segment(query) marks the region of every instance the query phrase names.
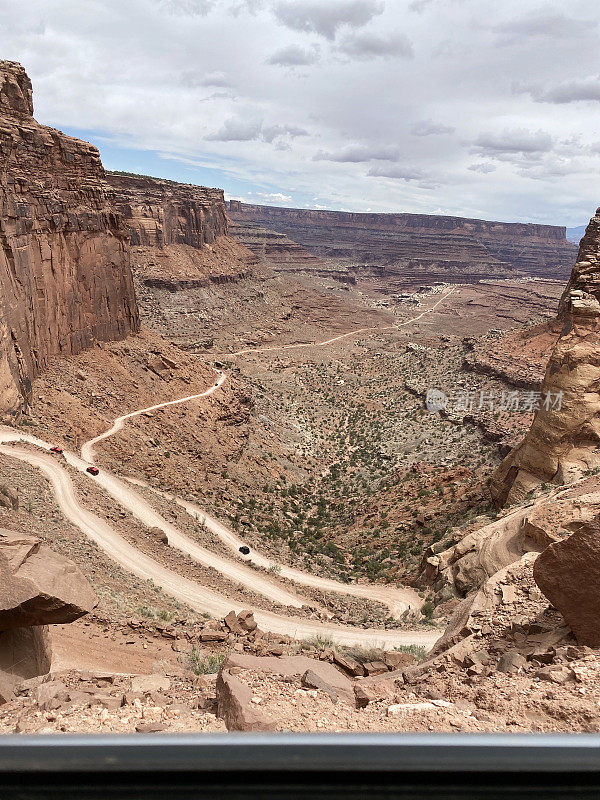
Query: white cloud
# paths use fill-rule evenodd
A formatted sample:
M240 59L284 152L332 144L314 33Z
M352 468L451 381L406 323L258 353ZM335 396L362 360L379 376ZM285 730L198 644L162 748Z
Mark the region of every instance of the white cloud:
M422 137L426 136L450 134L454 133L456 129L453 127L438 123L433 122L429 120L425 120L414 123L411 127L411 132L414 136L418 136Z
M481 133L474 142L473 152L494 158L499 158L516 155L530 157L537 157L541 154L549 152L553 146L553 139L549 134L541 130L533 132L525 129L506 130L499 133Z
M368 60L376 58L414 58L413 46L407 36L401 33L395 33L387 35L381 35L366 32L357 34L352 34L344 38L340 43L337 50L342 53L357 60Z
M375 17L383 13L386 4L377 0L282 0L275 5L275 16L279 22L292 30L317 34L331 40L334 39L339 29L343 27L359 28L365 25Z
M343 163L356 163L367 162L371 160L378 160L395 161L398 159L400 152L398 148L393 146L382 146L356 145L347 147L337 152L318 151L312 158L316 161L329 161Z
M373 177L383 177L405 181L421 181L427 177L422 170L411 167L401 166L395 166L383 167L377 166L371 168L366 175Z
M600 75L561 83L547 88L535 87L520 87L516 84L515 91L530 94L535 101L543 103L566 104L583 101L600 102Z
M205 16L215 7L215 0L158 0L160 7L169 13L174 15L189 16Z
M262 121L253 121L238 117L232 117L225 120L222 126L217 130L205 137L206 141L223 142L245 142L261 140L268 143L272 143L280 137L286 137L295 138L309 135L307 130L299 126L274 124L265 126Z
M319 59L319 47L306 48L292 44L278 50L267 59L267 64L290 67L297 66L304 66L316 63Z
M34 83L36 115L40 121L89 138L101 146L106 164L223 187L235 196L251 191L290 197L289 206L317 203L325 207L452 214L484 218L581 224L598 205L600 98L596 15L589 0L537 0L532 9L522 0L177 0L99 0L93 4L72 0L1 0L3 57L23 61Z
M597 26L597 21L589 19L578 19L563 13L559 13L542 9L520 17L513 18L491 27L493 31L500 35L500 40L506 44L520 43L524 38L541 38L558 39L582 37Z
M468 168L470 171L477 172L483 174L488 174L495 171L497 168L496 166L490 163L480 162L469 165Z

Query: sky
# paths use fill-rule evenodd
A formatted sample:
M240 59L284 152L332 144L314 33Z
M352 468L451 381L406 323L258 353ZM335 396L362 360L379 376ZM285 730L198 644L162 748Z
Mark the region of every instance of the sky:
M237 0L0 0L0 58L21 61L33 81L35 116L41 122L97 144L106 167L223 188L228 196L252 203L340 210L429 213L574 226L585 223L600 203L600 26L594 3L583 0Z

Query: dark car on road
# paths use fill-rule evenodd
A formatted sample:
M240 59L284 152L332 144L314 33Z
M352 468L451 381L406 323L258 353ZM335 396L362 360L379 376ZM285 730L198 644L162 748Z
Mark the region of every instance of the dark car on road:
M247 546L243 546L239 547L239 552L245 555L248 555L250 552L250 548Z
M94 476L97 476L99 473L99 469L95 466L90 466L85 470L89 473Z

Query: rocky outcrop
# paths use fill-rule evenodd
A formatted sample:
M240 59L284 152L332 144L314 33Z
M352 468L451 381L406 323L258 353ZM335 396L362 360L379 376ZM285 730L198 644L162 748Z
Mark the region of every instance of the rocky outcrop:
M175 182L163 179L112 172L106 176L116 194L119 209L128 224L133 266L136 277L147 286L174 291L181 289L197 288L244 279L252 274L255 259L247 249L229 236L223 190Z
M69 560L53 551L37 539L0 528L0 569L2 573L2 586L0 590L0 630L6 630L11 628L71 622L89 612L98 602L82 572Z
M91 346L97 340L109 341L123 338L139 327L125 228L105 180L98 151L94 146L37 123L33 117L31 83L20 63L0 61L0 410L14 410L30 397L32 379L46 367L52 356L71 355Z
M534 577L538 586L555 608L559 610L575 635L579 644L596 648L600 646L600 596L598 589L600 582L600 514L590 522L581 526L570 536L562 541L553 543L541 553L534 565Z
M492 478L491 489L493 499L499 505L520 500L531 490L543 482L565 483L580 477L583 473L600 465L600 316L600 208L589 225L580 247L578 258L560 304L559 317L562 329L547 366L541 389L541 405L525 438L505 459Z
M229 216L238 225L253 224L286 235L319 258L342 265L349 265L357 278L367 277L380 279L389 291L405 290L407 284L428 281L475 280L481 278L531 276L566 278L576 252L575 246L566 240L565 228L556 226L492 222L481 220L429 215L355 213L285 208L251 205L231 200L229 206Z
M50 667L51 651L47 625L71 622L92 610L97 604L97 599L80 570L70 561L52 550L35 538L0 528L0 703L10 698L13 686L22 680L47 673Z

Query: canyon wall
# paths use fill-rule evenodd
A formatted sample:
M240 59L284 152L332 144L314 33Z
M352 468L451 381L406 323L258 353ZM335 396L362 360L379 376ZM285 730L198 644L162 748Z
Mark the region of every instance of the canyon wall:
M99 341L122 339L139 326L126 233L106 181L97 148L37 123L33 117L32 85L21 64L0 60L0 293L0 410L15 410L30 398L32 380L54 356L75 354Z
M223 190L175 182L163 179L113 172L109 172L106 177L116 194L118 208L127 222L132 252L132 265L137 278L147 286L172 290L200 287L247 277L251 274L255 260L248 250L229 236L228 225Z
M540 407L524 440L505 459L492 478L491 489L493 498L498 505L519 501L531 490L543 482L552 481L559 483L570 482L600 464L600 207L591 221L581 242L578 258L560 303L558 320L562 327L560 336L552 352L541 388Z
M346 266L359 277L383 277L388 281L390 289L395 290L413 281L464 281L493 277L500 278L530 276L566 279L577 251L576 247L566 240L566 229L558 226L492 222L474 219L416 214L355 213L273 207L247 204L232 200L229 204L229 214L233 222L241 226L255 225L285 234L319 258Z

